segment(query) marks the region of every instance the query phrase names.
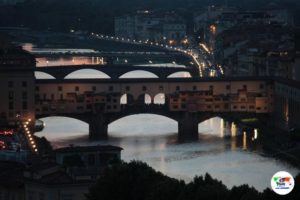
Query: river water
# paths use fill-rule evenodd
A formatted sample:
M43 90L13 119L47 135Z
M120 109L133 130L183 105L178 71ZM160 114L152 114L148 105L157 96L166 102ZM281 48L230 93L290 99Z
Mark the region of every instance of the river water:
M230 188L234 185L248 184L261 191L267 187L270 187L270 180L273 174L278 171L287 171L294 175L299 174L299 170L284 162L263 155L260 142L260 134L259 130L242 133L236 124L227 122L220 118L212 118L199 124L199 140L194 142L184 143L177 142L177 122L162 116L147 114L141 114L126 117L116 121L109 125L109 137L108 141L102 142L90 142L88 139L88 125L83 122L74 119L59 117L51 117L42 119L46 124L45 129L36 135L44 136L49 140L55 148L71 145L87 145L108 144L120 146L125 149L122 152L122 159L126 161L135 160L140 160L145 162L155 169L169 176L187 181L192 180L194 176L209 173L215 178L221 180L226 186ZM90 77L95 78L107 78L100 74L95 77L95 72L87 70L74 72L67 78L86 78ZM151 75L144 72L133 72L124 76L124 78L145 77L151 77ZM46 78L41 74L36 74L37 78ZM180 77L184 77L189 76L186 74L176 74Z

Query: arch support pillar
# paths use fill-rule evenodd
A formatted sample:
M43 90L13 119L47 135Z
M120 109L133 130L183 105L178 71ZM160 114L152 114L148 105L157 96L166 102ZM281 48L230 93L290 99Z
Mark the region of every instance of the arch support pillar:
M92 140L106 140L108 137L108 125L106 122L105 118L103 114L91 114L89 122L89 139Z
M197 113L188 112L184 112L178 121L178 139L181 140L197 140L198 138L198 118Z

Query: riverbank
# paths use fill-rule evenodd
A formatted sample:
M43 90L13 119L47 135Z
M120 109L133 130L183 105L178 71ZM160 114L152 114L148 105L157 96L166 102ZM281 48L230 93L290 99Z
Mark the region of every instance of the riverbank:
M258 128L259 132L259 140L261 141L263 152L263 156L272 157L283 160L287 162L300 170L300 146L299 133L294 133L288 132L284 130L276 128L274 124L270 123L270 119L266 119L254 120L239 120L239 122L247 127Z

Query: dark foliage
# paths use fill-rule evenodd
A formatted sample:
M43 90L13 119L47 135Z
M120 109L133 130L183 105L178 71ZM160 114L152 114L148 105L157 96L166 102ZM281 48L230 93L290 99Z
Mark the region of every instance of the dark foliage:
M285 200L293 200L300 199L300 185L296 184L294 190L289 195L283 196L279 196L269 189L267 189L261 193L256 190L252 187L245 185L234 187L230 190L220 181L213 179L208 173L203 177L195 177L193 181L187 184L182 181L176 180L157 172L146 164L138 161L133 161L133 162L114 165L106 169L103 174L87 195L88 200L139 200L207 200L272 200L282 199ZM295 178L295 182L300 184L300 174Z

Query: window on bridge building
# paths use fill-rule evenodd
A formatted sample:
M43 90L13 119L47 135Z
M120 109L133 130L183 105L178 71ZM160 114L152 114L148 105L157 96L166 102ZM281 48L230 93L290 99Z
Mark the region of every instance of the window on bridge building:
M23 110L27 110L28 108L28 106L27 101L23 101L22 104L22 108Z
M229 90L231 89L231 86L230 85L226 85L226 89Z
M8 99L11 100L15 99L14 98L14 92L13 91L9 91L8 95Z
M76 92L79 91L79 87L77 86L75 86L75 90Z
M96 91L97 87L96 89L96 86L92 86L92 90L95 91Z
M214 88L213 84L212 86L211 84L209 87L209 90L213 90Z
M9 81L8 83L8 87L11 88L14 86L14 82L13 81Z
M25 81L22 82L22 87L27 87L27 82Z
M62 86L58 86L58 91L62 91Z
M160 85L159 88L160 91L164 91L162 90L164 89L162 85Z
M114 90L113 86L109 86L109 91L113 91Z
M93 154L89 154L88 157L88 164L91 166L95 165L95 155Z
M22 99L27 99L27 95L28 97L27 93L28 92L22 92Z
M176 90L179 91L180 90L180 86L176 86Z
M130 86L126 86L125 90L128 91L130 91Z
M14 108L14 102L10 101L9 104L8 108L9 106L9 110L13 110Z
M41 95L37 94L35 96L35 101L39 101L40 100L40 96Z
M193 87L194 92L195 91L197 90L197 86L195 84Z
M260 89L264 89L265 84L264 86L264 84L260 84Z
M247 90L247 85L243 85L243 89L246 90Z
M146 85L145 87L144 85L142 88L143 91L146 91L147 89Z

